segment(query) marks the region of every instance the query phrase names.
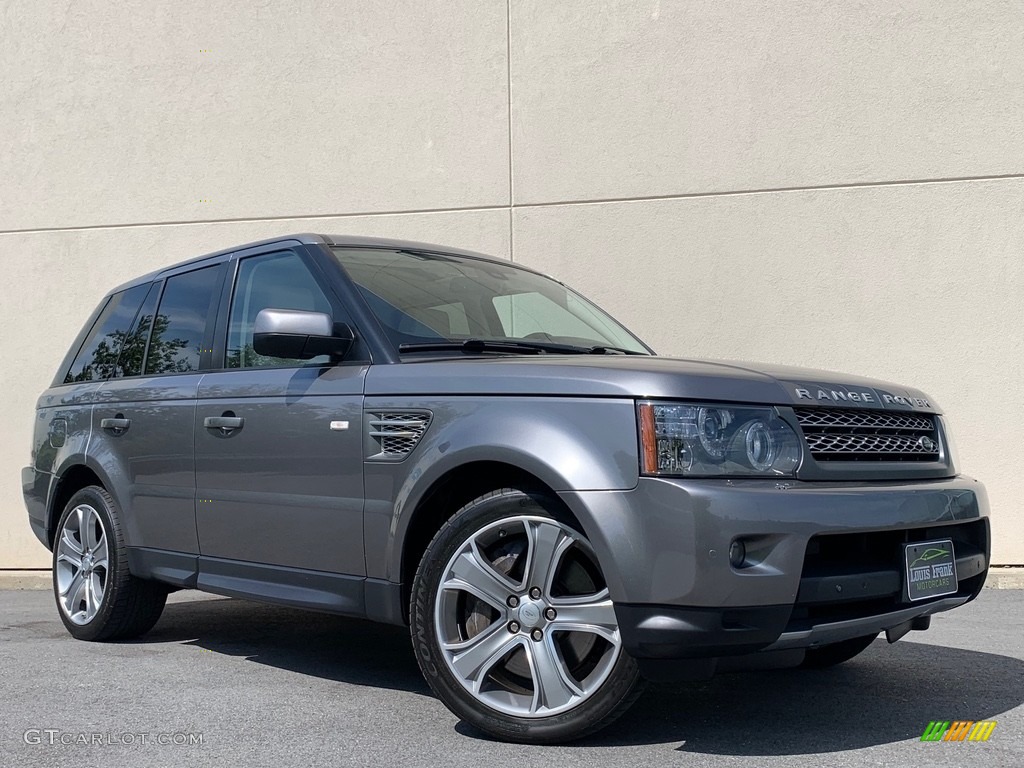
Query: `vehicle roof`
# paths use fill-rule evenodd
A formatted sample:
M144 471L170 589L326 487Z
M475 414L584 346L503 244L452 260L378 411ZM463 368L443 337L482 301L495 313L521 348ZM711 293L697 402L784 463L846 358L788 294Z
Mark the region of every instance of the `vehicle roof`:
M168 273L189 265L198 264L208 261L214 263L241 251L273 244L298 243L313 245L389 249L460 256L515 267L539 274L539 272L507 260L469 250L435 244L397 239L349 235L334 235L310 233L298 233L260 240L234 246L172 264L128 281L112 289L108 294L112 294L140 284L153 281Z

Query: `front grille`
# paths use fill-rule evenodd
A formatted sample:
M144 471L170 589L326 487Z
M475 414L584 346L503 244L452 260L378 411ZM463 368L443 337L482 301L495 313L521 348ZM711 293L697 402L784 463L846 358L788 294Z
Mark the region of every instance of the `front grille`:
M411 453L429 426L431 415L425 412L383 412L370 414L369 424L371 437L375 440L380 450L376 458L401 459Z
M805 432L808 427L837 428L853 429L860 428L898 430L934 430L934 423L932 417L914 414L867 410L796 408L796 414Z
M820 462L841 461L847 462L866 461L908 462L913 461L938 461L940 457L939 439L934 416L928 415L866 410L838 409L795 408L795 414L803 432L808 449L814 459Z
M931 457L938 453L933 440L931 445L925 447L917 435L889 434L847 434L813 433L807 436L807 444L812 454L817 458L829 458L836 454L849 455L874 454L926 454Z

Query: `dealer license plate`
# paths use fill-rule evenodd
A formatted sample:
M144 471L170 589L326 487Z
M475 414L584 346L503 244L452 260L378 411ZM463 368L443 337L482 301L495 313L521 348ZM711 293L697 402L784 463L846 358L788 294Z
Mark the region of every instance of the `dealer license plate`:
M955 593L958 589L954 549L951 539L918 543L904 544L907 589L906 596L910 601L915 601Z

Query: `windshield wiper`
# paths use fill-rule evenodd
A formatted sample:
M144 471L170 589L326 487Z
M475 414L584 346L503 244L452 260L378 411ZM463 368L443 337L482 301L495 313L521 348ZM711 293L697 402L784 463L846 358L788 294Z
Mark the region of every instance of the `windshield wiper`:
M462 341L453 341L441 340L434 342L405 343L399 345L399 352L459 351L472 354L483 352L500 352L517 354L642 354L611 346L597 345L591 347L539 341L508 339L493 340L481 339L469 339Z

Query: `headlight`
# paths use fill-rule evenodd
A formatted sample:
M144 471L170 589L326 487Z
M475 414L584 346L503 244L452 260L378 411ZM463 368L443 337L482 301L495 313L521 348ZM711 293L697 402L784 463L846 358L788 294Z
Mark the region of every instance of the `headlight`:
M641 470L648 475L702 477L717 476L792 476L799 464L801 453L798 438L792 428L769 407L728 406L674 403L642 402L638 404L642 453Z

